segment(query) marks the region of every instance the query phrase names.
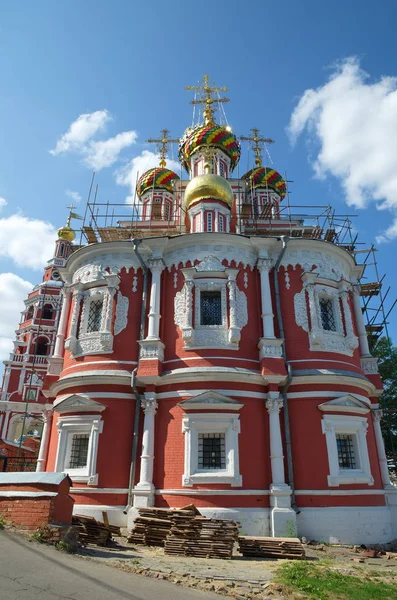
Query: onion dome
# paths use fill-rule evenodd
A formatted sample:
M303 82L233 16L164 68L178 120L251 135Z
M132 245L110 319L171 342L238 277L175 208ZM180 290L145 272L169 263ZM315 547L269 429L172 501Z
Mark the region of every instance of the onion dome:
M215 147L221 149L231 160L230 170L232 171L239 161L241 152L240 145L235 135L231 132L229 128L212 123L200 125L186 131L180 145L179 154L180 159L185 168L189 171L189 164L191 156L198 150L204 146L209 147Z
M69 242L73 242L74 238L75 240L76 235L74 231L70 226L66 225L58 230L58 239L64 240Z
M173 191L172 184L174 180L179 179L178 175L169 169L159 167L150 169L143 174L138 180L136 188L138 196L142 196L146 191L156 189L164 189L171 192Z
M286 194L286 182L278 172L273 169L266 167L257 167L252 169L242 176L242 179L249 180L251 188L259 188L257 187L267 188L275 192L283 199Z
M223 201L231 207L233 204L234 199L233 192L229 183L224 177L217 175L207 173L193 178L188 184L185 190L184 199L184 203L187 209L192 204L197 201L210 198Z

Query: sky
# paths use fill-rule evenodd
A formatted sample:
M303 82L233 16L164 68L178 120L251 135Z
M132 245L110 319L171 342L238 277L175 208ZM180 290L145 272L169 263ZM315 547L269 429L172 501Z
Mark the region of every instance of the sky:
M228 122L237 135L247 135L252 127L258 127L264 135L275 140L266 163L288 177L291 204L335 207L336 212L357 215L351 219L364 249L375 243L380 273L385 274L384 291L391 285L388 301L397 296L397 285L394 267L397 244L397 40L395 33L397 6L394 0L385 0L377 6L366 0L336 0L327 3L313 0L264 0L197 2L179 0L136 2L129 0L69 0L65 2L46 0L0 0L0 360L8 357L23 301L33 284L40 282L46 260L52 256L56 230L65 223L71 200L83 214L93 170L100 201L125 203L133 195L136 174L158 164L154 148L145 142L166 127L176 139L192 122L191 94L184 90L186 85L196 85L206 72L216 85L227 86L230 101L225 107ZM252 155L244 146L239 168L240 176L254 165ZM397 310L389 316L391 336L397 341ZM173 148L168 165L177 169L177 148Z

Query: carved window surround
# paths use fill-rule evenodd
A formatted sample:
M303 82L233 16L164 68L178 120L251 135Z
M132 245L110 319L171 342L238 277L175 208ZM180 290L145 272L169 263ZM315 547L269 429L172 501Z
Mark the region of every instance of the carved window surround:
M200 413L186 414L182 423L182 431L185 436L185 462L184 473L182 477L182 486L189 487L197 484L212 483L227 483L234 487L242 487L242 479L239 470L238 436L240 432L240 423L239 416L234 413ZM225 468L215 469L199 469L199 433L223 433L225 437L225 445L226 463Z
M367 443L366 437L368 425L368 421L366 417L362 417L346 415L335 415L327 414L322 420L322 431L326 438L329 465L328 486L333 487L345 484L358 484L362 483L370 485L374 485L374 480L371 474ZM351 469L344 469L340 468L339 464L337 442L337 434L351 435L353 437L355 449L355 457L357 468Z
M214 256L207 256L194 268L181 269L186 282L181 291L175 295L174 312L175 323L182 331L182 335L186 349L207 348L219 348L238 349L241 335L241 329L248 323L247 302L245 293L237 288L236 280L239 270L232 268L227 268ZM218 325L201 325L200 302L200 293L204 291L221 291L222 324Z
M74 285L73 296L74 303L72 312L69 336L65 343L65 348L68 349L73 357L94 354L107 354L113 352L112 320L114 299L119 282L118 276L105 273L98 279L88 281L85 283L79 283ZM98 300L103 300L103 304L100 328L99 331L88 332L87 330L90 307L91 303Z
M352 316L349 303L349 291L351 286L344 280L337 282L319 277L316 273L311 272L302 274L303 290L295 295L294 302L296 323L309 334L310 350L324 352L333 352L352 356L354 351L358 346L358 339L354 333ZM325 330L322 325L320 302L322 298L330 299L333 304L333 311L336 327L336 331Z

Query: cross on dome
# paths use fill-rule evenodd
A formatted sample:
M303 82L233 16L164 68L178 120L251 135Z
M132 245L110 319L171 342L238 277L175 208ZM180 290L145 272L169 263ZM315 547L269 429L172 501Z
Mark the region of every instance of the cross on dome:
M160 168L165 168L166 164L166 160L169 147L170 143L179 143L180 139L172 139L168 137L169 131L168 129L161 130L161 134L160 138L156 139L151 138L146 141L149 143L154 143L158 145L157 148L160 158L159 164Z
M251 142L251 147L255 155L255 164L258 168L262 166L262 144L267 143L269 144L274 143L274 140L260 136L260 130L257 128L251 128L252 136L240 136L240 140L247 141Z
M192 91L199 92L201 96L199 99L193 99L190 103L194 105L204 105L204 109L203 113L204 117L204 121L206 125L214 124L214 114L215 110L214 103L224 103L229 102L229 98L224 97L222 98L219 97L219 92L224 92L228 91L228 88L223 86L222 87L212 86L209 83L209 75L204 75L204 80L203 85L193 86L187 86L184 88L188 91ZM214 98L213 95L218 92L218 97Z

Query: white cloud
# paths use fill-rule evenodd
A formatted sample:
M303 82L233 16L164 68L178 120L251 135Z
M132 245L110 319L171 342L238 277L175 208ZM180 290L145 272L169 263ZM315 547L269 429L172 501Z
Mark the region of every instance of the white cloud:
M58 140L54 149L49 151L53 155L57 155L65 153L72 152L79 154L83 159L83 164L89 168L98 171L115 163L118 159L121 151L135 143L138 135L135 131L128 131L122 132L111 138L105 140L93 141L94 136L105 129L107 125L113 118L107 110L102 110L91 113L80 115L70 126L67 132Z
M0 197L0 210L6 206L7 206L8 203L6 199L2 197Z
M369 75L360 68L359 61L352 56L336 66L328 81L322 86L316 89L309 89L304 92L292 114L288 129L292 144L306 130L310 139L318 142L318 152L313 164L316 177L323 178L330 174L338 178L344 190L347 203L358 208L365 208L372 202L376 203L379 210L389 209L393 215L393 224L381 235L376 238L378 242L397 237L397 77L383 77L373 83L369 81Z
M58 140L54 149L49 152L54 155L55 155L67 152L73 150L77 150L84 146L96 133L103 130L107 124L112 118L107 110L100 110L94 112L80 115L70 126L67 132Z
M76 191L75 191L68 189L69 190L65 190L65 195L67 196L73 201L77 203L78 203L82 200L82 196Z
M20 214L14 214L7 218L0 218L0 257L9 258L17 265L30 268L42 270L48 261L53 255L54 245L56 238L56 229L50 223L37 219L30 219Z
M24 305L23 301L34 286L29 282L12 273L0 273L0 361L7 359L9 354L13 349L13 341L15 337L15 333L20 319L20 312L24 309Z
M128 131L117 134L115 137L103 141L91 142L85 150L86 156L83 161L86 166L97 171L105 167L110 166L116 162L121 151L125 148L130 146L136 142L137 134L135 131Z
M126 198L126 202L130 204L134 200L136 181L144 172L151 168L158 167L159 165L159 156L152 152L145 149L139 156L133 158L130 162L115 171L116 184L130 187L130 195ZM180 175L180 163L173 160L167 160L167 168L174 170L176 174Z

